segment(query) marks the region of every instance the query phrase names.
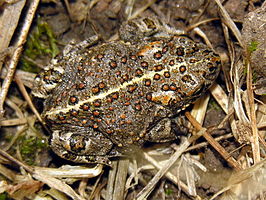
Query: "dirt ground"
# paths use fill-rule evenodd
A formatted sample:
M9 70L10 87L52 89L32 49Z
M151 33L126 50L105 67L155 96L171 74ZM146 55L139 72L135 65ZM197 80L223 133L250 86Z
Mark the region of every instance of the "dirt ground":
M59 158L49 149L48 140L49 136L47 131L36 118L16 81L11 84L4 107L4 116L0 121L0 144L1 148L0 161L0 199L32 199L39 197L54 199L112 199L117 200L128 199L164 199L168 200L175 199L264 199L266 190L264 173L265 169L265 131L266 111L265 104L266 22L266 6L264 0L233 0L221 1L221 6L214 0L161 0L127 1L115 0L46 0L40 2L20 60L17 66L17 77L22 70L33 76L26 81L22 74L22 81L27 87L26 92L30 93L34 77L51 59L62 51L65 45L73 41L78 42L94 35L99 35L103 41L114 40L118 38L117 33L121 23L132 17L154 15L170 26L184 31L187 36L198 42L210 44L215 51L220 55L222 62L222 70L216 82L216 87L211 89L209 101L204 102L206 109L202 111L203 100L188 108L189 112L199 117L194 117L203 125L198 125L183 112L190 133L180 138L181 142L168 144L158 144L142 148L138 158L120 158L113 161L112 167L91 165L94 171L84 172L84 176L75 175L63 176L41 171L45 168L58 168L64 165L78 165ZM206 128L201 137L194 141L182 153L166 173L161 172L175 153L184 139L203 130L202 127ZM0 51L0 58L3 64L2 74L13 54L4 57ZM0 14L9 6L15 2L5 1L1 6ZM20 23L11 41L10 46L16 42L16 37L21 27ZM37 110L41 111L42 107L40 102L34 100ZM26 8L31 4L27 2L22 12L22 17L26 15ZM157 180L152 179L158 175L158 171L164 175ZM76 170L71 168L65 171L70 174ZM5 156L5 152L9 152L9 156ZM21 119L16 122L11 119ZM6 79L3 74L1 80ZM14 156L18 161L12 160ZM25 121L20 120L25 117Z

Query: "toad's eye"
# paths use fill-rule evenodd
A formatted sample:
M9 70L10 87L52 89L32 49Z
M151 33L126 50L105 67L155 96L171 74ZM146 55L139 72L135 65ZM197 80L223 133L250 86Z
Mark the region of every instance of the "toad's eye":
M64 73L64 69L63 68L58 66L59 67L51 68L41 72L37 77L36 75L34 87L32 89L32 94L37 97L46 99L55 87L56 88L61 81L62 83L62 77Z
M144 18L143 21L146 25L148 29L156 29L156 25L154 21L153 20L148 18Z

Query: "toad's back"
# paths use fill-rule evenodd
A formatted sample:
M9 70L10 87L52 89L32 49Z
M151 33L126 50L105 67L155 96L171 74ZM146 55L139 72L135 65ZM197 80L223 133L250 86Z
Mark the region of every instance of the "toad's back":
M45 102L45 109L42 115L51 123L54 130L68 126L74 129L78 127L91 127L100 131L107 135L112 141L118 145L123 146L127 144L141 143L145 141L145 134L156 117L159 119L166 117L172 116L198 98L204 91L208 89L217 76L219 71L219 57L204 45L195 43L186 37L174 36L169 38L158 38L135 45L131 45L121 41L116 41L77 51L63 56L59 62L55 64L53 70L46 71L41 77L46 84L50 84L53 89Z

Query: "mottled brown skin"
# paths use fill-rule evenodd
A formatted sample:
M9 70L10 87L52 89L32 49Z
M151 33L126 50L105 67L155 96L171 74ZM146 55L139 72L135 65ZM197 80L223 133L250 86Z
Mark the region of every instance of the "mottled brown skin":
M70 46L68 50L44 71L39 76L36 80L36 85L33 91L33 95L45 98L43 116L53 133L51 137L51 146L55 153L64 158L75 162L86 163L100 163L109 164L108 157L129 154L145 142L163 142L176 139L177 135L171 129L171 120L180 110L184 109L204 93L211 85L218 75L220 64L220 59L214 52L202 44L198 44L185 37L164 34L156 36L145 37L142 41L128 42L121 40L100 44L86 48L80 48L80 46Z

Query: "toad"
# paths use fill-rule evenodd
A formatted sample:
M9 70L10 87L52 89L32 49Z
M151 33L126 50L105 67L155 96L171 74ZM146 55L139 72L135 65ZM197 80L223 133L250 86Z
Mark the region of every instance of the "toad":
M52 61L36 78L35 85L32 92L34 96L45 99L42 115L52 132L50 143L52 150L62 158L80 163L95 163L110 164L110 157L130 154L146 142L164 142L176 139L179 135L171 129L174 117L182 110L198 99L212 84L218 75L220 67L220 57L204 44L194 42L186 37L176 35L174 31L154 18L143 17L125 22L120 29L120 39L115 41L98 43L96 35L78 44L70 44L66 46L62 54Z

